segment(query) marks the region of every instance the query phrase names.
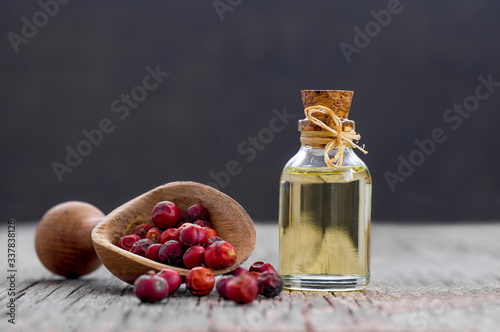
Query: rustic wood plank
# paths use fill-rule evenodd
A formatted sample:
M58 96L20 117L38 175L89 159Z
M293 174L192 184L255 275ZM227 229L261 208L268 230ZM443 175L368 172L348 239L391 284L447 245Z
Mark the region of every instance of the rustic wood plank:
M285 291L275 299L260 298L249 305L239 305L221 298L214 292L208 296L200 298L190 295L183 285L177 295L154 305L141 304L133 295L131 286L114 277L103 267L80 280L65 280L45 270L36 257L33 244L34 226L18 226L17 237L18 270L16 284L16 325L9 324L4 314L0 324L0 331L150 331L177 330L244 331L328 331L335 329L350 331L496 331L500 325L500 244L497 238L500 233L500 225L492 224L446 225L422 225L400 226L392 224L374 224L373 229L372 282L366 290L358 292L309 292ZM278 265L277 225L257 224L257 248L245 266L256 260L266 260ZM3 309L10 298L6 278L2 278L0 285L0 300ZM2 257L0 261L6 272L6 257ZM5 241L5 233L0 240Z

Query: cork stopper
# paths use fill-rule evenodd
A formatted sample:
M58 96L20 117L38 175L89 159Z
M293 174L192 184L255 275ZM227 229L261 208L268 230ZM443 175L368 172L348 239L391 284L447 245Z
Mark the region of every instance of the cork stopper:
M303 90L301 91L304 108L310 107L311 106L320 105L328 107L334 110L335 114L341 119L347 119L351 105L353 95L354 91L336 90Z
M319 105L331 108L334 112L341 120L343 127L350 127L354 128L354 122L347 119L351 105L353 95L354 91L338 90L303 90L301 91L304 108ZM299 131L320 131L322 129L311 122L307 119L299 120ZM331 120L325 115L317 114L316 116L319 120L324 121L328 124Z

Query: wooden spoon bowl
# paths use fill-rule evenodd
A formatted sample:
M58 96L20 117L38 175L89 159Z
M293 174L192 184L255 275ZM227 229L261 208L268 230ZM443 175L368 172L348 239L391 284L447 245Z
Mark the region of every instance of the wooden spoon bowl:
M139 196L117 208L102 219L92 231L92 240L98 256L101 261L110 272L120 279L130 284L134 282L137 277L151 270L158 271L164 268L168 268L178 271L181 276L186 276L190 270L160 263L132 253L117 246L120 237L132 233L135 226L145 222L151 224L151 211L156 204L161 201L173 201L179 208L186 210L190 205L201 204L207 208L213 228L217 231L222 238L233 245L237 253L237 261L227 268L219 270L212 270L215 275L225 274L233 270L243 263L251 254L255 248L256 238L255 228L251 219L244 209L233 199L219 191L209 186L194 182L172 182L156 188Z

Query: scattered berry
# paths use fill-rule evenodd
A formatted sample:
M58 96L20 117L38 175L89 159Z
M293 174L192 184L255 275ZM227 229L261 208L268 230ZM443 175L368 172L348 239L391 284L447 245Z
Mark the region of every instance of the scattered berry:
M216 289L217 291L222 297L227 299L226 294L226 286L229 281L235 278L234 276L230 275L225 277L224 277L219 280L216 286Z
M226 298L238 303L245 304L252 302L256 298L258 294L258 285L256 280L252 277L247 274L240 274L239 276L229 280L225 286L224 293Z
M273 266L269 263L266 263L262 261L258 261L254 263L253 263L249 269L250 272L257 272L262 273L268 271L273 271L274 273L278 273L277 272Z
M248 274L249 276L254 278L256 281L260 276L262 274L254 271L250 272L248 272Z
M162 269L161 271L157 273L157 275L163 277L168 285L169 287L169 294L174 294L175 292L180 286L182 282L182 278L178 272L172 269Z
M242 273L246 273L250 272L246 269L242 267L238 267L232 271L231 270L231 274L234 276L237 276Z
M137 278L134 283L134 293L141 301L146 302L153 302L160 301L168 295L169 291L168 285L162 277L155 275L154 270L147 273L149 274L142 275Z
M257 282L259 287L259 293L267 297L274 297L280 294L283 289L283 281L279 275L271 271L266 271L261 274L258 278Z
M208 295L212 290L214 286L215 282L215 278L211 270L203 267L195 267L189 272L186 278L186 286L189 291L194 295L201 296Z

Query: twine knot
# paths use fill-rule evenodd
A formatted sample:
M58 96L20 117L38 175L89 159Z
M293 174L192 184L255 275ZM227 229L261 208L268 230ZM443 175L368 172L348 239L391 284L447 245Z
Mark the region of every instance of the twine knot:
M325 148L324 157L325 162L329 167L338 168L342 166L344 149L345 144L349 144L366 154L369 153L364 148L359 146L352 141L354 140L359 141L360 135L353 130L349 131L343 131L342 124L340 118L336 115L332 109L321 105L314 106L308 107L304 110L305 115L311 122L327 131L327 135L321 134L321 132L316 132L316 134L308 135L302 139L301 137L301 141L314 144L326 144ZM320 113L328 116L334 121L331 127L313 115L315 113ZM332 159L329 158L328 152L338 147L338 151Z

